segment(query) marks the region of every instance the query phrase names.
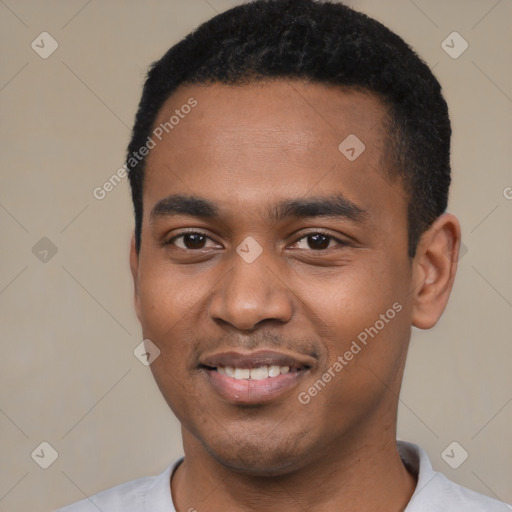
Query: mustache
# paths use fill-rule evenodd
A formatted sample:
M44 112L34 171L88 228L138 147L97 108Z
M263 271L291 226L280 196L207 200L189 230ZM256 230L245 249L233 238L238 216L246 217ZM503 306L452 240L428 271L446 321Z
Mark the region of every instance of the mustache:
M249 335L243 336L238 333L229 333L217 338L206 337L196 338L194 341L194 352L197 357L206 352L214 352L222 350L231 349L248 350L253 351L267 349L284 350L318 358L321 352L320 344L310 337L296 337L284 336L268 331L257 331Z

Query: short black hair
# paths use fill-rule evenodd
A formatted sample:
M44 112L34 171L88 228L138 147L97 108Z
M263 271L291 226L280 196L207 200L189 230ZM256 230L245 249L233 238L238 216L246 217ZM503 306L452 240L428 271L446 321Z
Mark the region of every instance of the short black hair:
M387 117L383 122L387 139L387 174L389 178L400 177L408 199L408 255L413 258L421 235L447 207L450 179L450 147L451 129L447 106L439 83L423 60L397 35L377 21L338 2L307 0L255 0L232 8L210 19L168 50L162 58L150 65L128 148L126 166L129 176L134 207L136 249L140 250L143 209L142 198L145 164L145 158L132 158L148 141L158 114L165 101L180 85L217 83L236 85L271 79L300 79L308 82L333 85L374 93L387 106Z

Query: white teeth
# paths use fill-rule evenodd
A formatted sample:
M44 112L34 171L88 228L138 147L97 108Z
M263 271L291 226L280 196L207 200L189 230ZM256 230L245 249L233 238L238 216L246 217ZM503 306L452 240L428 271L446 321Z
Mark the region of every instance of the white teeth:
M239 380L244 379L249 379L250 377L250 369L245 369L237 368L235 369L234 378Z
M267 366L263 366L263 367L254 368L250 370L250 378L254 380L261 380L265 379L269 377L268 367Z
M269 366L263 366L251 369L241 368L236 368L227 366L225 367L221 366L217 367L218 373L240 380L244 379L261 380L268 378L276 377L282 374L288 373L291 369L287 366L282 366L273 365Z
M271 377L275 377L279 375L280 375L281 371L280 372L280 367L276 365L273 365L268 367L268 376Z

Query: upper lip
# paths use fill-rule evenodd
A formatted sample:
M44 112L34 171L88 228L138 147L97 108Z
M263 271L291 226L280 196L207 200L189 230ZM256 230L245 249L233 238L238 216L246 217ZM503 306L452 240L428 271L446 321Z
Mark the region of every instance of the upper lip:
M201 361L201 365L212 368L223 367L247 368L249 369L264 366L286 366L299 369L312 367L315 361L313 357L300 354L289 354L282 352L267 350L260 350L253 352L239 352L235 351L219 352L205 356Z

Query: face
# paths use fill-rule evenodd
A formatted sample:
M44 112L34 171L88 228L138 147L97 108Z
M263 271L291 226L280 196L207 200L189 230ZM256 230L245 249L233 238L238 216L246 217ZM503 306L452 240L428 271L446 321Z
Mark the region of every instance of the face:
M184 86L168 99L154 126L167 122L180 109L180 120L163 135L148 155L143 195L144 210L140 253L131 256L136 293L136 308L145 339L150 339L161 352L150 366L161 392L182 424L184 441L227 467L253 474L279 474L357 448L395 428L396 405L410 332L411 318L411 263L407 255L407 203L401 184L386 178L384 159L385 136L381 123L386 109L374 95L321 85L278 81L235 87L220 85ZM198 103L191 109L181 109L192 97Z

